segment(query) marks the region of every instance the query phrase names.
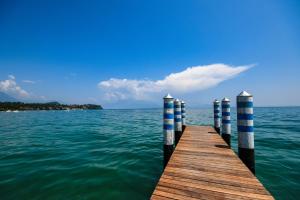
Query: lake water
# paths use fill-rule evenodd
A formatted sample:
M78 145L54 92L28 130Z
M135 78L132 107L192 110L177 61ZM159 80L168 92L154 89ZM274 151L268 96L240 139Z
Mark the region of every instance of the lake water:
M162 130L162 109L141 109L139 110L123 110L67 111L33 111L14 113L0 112L0 199L136 199L149 199L162 172L162 147L163 143ZM286 108L255 108L255 127L256 175L269 191L278 199L300 199L300 107L288 107ZM212 109L187 109L187 124L212 124ZM232 140L234 150L237 151L237 142L235 114L234 108L232 114L233 135Z

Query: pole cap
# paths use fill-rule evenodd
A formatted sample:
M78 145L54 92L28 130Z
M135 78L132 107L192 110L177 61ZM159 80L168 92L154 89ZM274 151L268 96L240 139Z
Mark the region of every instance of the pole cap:
M173 101L178 102L182 102L177 98Z
M184 102L182 99L181 104L185 104L185 100Z
M173 98L169 93L163 98L166 99L173 99Z
M217 103L218 103L220 102L216 99L212 102Z
M227 98L225 97L221 100L224 102L229 102L231 101Z
M242 91L238 96L252 97L252 95L245 91Z

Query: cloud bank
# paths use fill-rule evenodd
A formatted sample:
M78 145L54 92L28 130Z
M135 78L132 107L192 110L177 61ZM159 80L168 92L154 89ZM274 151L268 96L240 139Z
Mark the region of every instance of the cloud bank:
M169 92L171 93L182 94L200 91L216 86L222 82L229 79L233 78L239 74L249 69L253 65L236 66L232 66L224 64L213 64L209 65L197 66L189 67L183 71L175 73L171 73L162 80L138 80L124 79L112 78L108 80L102 81L98 83L98 87L104 92L104 100L125 100L129 99L140 100L150 100L158 94L163 95L161 94Z
M29 93L23 89L16 83L16 79L15 76L11 75L9 75L7 80L0 81L0 91L3 92L8 93L6 94L11 94L15 96L22 97L22 98L29 97Z

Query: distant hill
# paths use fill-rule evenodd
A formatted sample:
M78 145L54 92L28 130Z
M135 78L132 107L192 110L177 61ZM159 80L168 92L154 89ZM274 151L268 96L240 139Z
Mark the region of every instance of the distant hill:
M45 104L54 105L60 105L60 103L56 101L52 101L54 102L48 102Z
M0 102L18 102L18 100L10 96L3 92L0 92Z

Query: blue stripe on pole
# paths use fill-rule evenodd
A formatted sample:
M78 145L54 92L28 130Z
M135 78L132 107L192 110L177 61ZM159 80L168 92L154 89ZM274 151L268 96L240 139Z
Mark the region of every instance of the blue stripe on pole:
M222 116L230 116L230 112L222 112Z
M237 119L240 120L253 120L253 114L237 114Z
M222 123L226 124L230 124L231 120L226 120L222 119Z
M174 114L164 113L164 119L173 119L174 118Z
M215 118L222 118L218 115L214 115Z
M181 111L174 111L174 114L177 115L181 115Z
M230 108L230 105L228 104L222 104L222 108Z
M181 106L176 104L175 103L174 108L181 108Z
M220 107L219 103L218 105L214 105L214 109L218 109Z
M238 131L241 132L253 132L254 130L253 126L238 126Z
M168 124L164 124L163 126L164 130L173 130L174 129L174 125L172 124L173 125Z
M214 113L220 113L220 110L214 110Z
M170 103L164 103L164 108L173 108L174 106L173 102L168 102Z
M253 102L237 102L237 107L240 108L252 108L253 106Z
M175 118L175 122L181 122L183 120L180 118Z

